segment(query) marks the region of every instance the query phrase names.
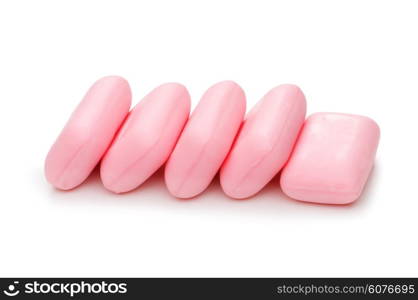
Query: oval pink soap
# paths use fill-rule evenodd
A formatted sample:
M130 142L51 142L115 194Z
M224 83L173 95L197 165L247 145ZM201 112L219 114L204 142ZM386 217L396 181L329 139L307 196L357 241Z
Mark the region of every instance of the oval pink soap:
M190 110L190 95L185 87L176 83L168 83L160 86L149 93L130 113L115 140L103 159L100 171L103 184L107 189L116 193L123 193L134 189L140 185L164 164L168 158L188 118Z
M128 113L131 103L131 91L128 83L125 79L115 76L109 76L101 79L94 83L74 112L50 150L45 161L45 174L48 181L57 188L65 190L71 189L82 183L88 176L100 160L107 149L119 127Z
M166 184L171 194L180 198L190 198L195 196L204 191L208 186L218 171L229 151L242 122L245 112L245 95L242 89L235 83L231 81L224 81L214 85L206 91L193 113L178 141L176 146L166 165L165 174Z
M249 197L260 191L280 170L288 159L305 118L306 110L306 103L304 95L298 87L293 85L281 85L269 91L251 111L245 120L239 135L221 170L220 175L221 184L224 191L230 197L239 199Z
M335 113L317 113L310 116L305 122L303 129L290 159L282 172L281 179L281 185L283 192L292 198L303 201L330 204L348 204L359 198L372 168L379 140L380 132L378 125L371 119L364 116Z

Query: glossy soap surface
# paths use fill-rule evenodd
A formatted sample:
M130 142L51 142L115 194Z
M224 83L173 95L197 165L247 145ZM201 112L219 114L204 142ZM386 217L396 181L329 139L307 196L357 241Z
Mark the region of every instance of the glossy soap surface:
M250 112L245 120L239 135L220 173L221 184L224 191L228 196L235 198L246 198L252 196L262 189L280 170L288 159L305 118L306 110L306 102L303 93L296 85L281 85L269 91Z
M48 181L57 188L65 190L71 189L82 183L88 176L98 163L109 146L115 134L128 113L131 103L131 91L128 82L123 78L116 76L109 76L100 79L94 83L71 116L64 128L48 153L45 163L45 174Z
M116 193L127 192L134 189L140 185L164 164L170 155L181 132L189 116L190 110L190 97L188 91L183 85L175 83L167 83L156 88L147 95L129 114L118 135L102 161L100 173L103 184L109 190Z
M317 113L312 115L306 120L303 129L288 163L282 171L281 186L283 190L288 196L298 200L310 202L330 204L348 204L359 198L372 168L379 140L380 132L378 125L371 119L363 116L335 113Z
M218 171L226 157L243 120L246 105L245 100L245 95L241 87L231 81L224 81L214 85L205 92L187 124L174 150L167 163L165 171L165 178L166 184L171 194L180 198L188 198L196 196L205 190L212 180Z

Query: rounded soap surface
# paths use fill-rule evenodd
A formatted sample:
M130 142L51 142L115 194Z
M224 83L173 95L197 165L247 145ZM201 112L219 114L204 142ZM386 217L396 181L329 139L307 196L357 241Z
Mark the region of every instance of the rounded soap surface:
M250 112L246 119L230 154L222 167L220 174L221 185L224 191L229 197L240 199L252 196L261 190L280 170L288 159L305 118L306 110L306 103L304 95L296 85L279 85L269 91Z
M47 156L45 163L45 174L48 181L57 188L65 190L71 189L82 183L88 176L100 160L110 144L114 136L127 114L131 104L131 91L128 82L123 78L116 76L108 76L101 79L94 83L71 116L61 133L51 148Z
M103 159L100 172L102 181L105 187L112 192L119 193L127 192L139 186L165 163L173 149L178 138L188 118L190 110L190 97L188 91L183 85L175 83L167 83L156 88L147 95L130 113L115 140Z
M199 194L205 190L215 176L228 153L241 124L245 113L245 95L240 86L231 81L223 81L212 86L205 92L182 133L176 146L166 165L165 174L166 184L171 194L180 198L190 198Z

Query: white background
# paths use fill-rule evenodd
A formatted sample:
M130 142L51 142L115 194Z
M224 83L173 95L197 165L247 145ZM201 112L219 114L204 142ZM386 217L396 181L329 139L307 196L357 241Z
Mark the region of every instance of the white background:
M418 276L417 244L418 206L417 188L418 33L418 1L102 1L14 1L0 2L0 130L1 134L0 163L0 276ZM195 105L206 88L218 81L228 79L237 81L246 91L249 108L271 88L280 83L297 83L307 95L308 112L333 111L368 115L379 123L382 133L375 168L362 198L355 205L339 207L308 204L292 200L282 194L276 179L257 196L245 201L232 200L223 195L217 181L200 197L187 201L178 200L168 195L160 172L134 192L124 195L114 195L104 190L96 173L84 184L72 192L59 192L46 183L43 173L43 164L46 153L72 111L90 85L98 78L110 74L121 75L128 79L132 87L134 104L157 85L169 81L182 82L189 89Z

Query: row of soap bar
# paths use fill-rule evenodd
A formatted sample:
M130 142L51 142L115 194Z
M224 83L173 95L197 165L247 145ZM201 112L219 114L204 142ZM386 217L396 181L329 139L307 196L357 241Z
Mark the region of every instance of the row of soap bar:
M281 187L288 196L299 200L319 203L342 204L353 202L360 196L372 167L379 139L379 128L373 120L363 116L335 113L318 113L311 115L305 122L306 104L304 93L295 85L280 85L269 91L245 117L246 105L245 95L240 86L230 80L215 84L206 91L190 117L190 97L186 87L176 83L163 84L152 91L130 111L131 93L128 82L121 77L109 76L98 80L89 90L72 115L48 154L45 165L46 178L55 187L65 190L74 188L82 183L101 160L100 175L105 188L116 193L124 193L137 188L164 164L166 185L171 194L180 198L191 198L203 192L219 171L222 188L228 196L239 199L254 196L281 170Z

